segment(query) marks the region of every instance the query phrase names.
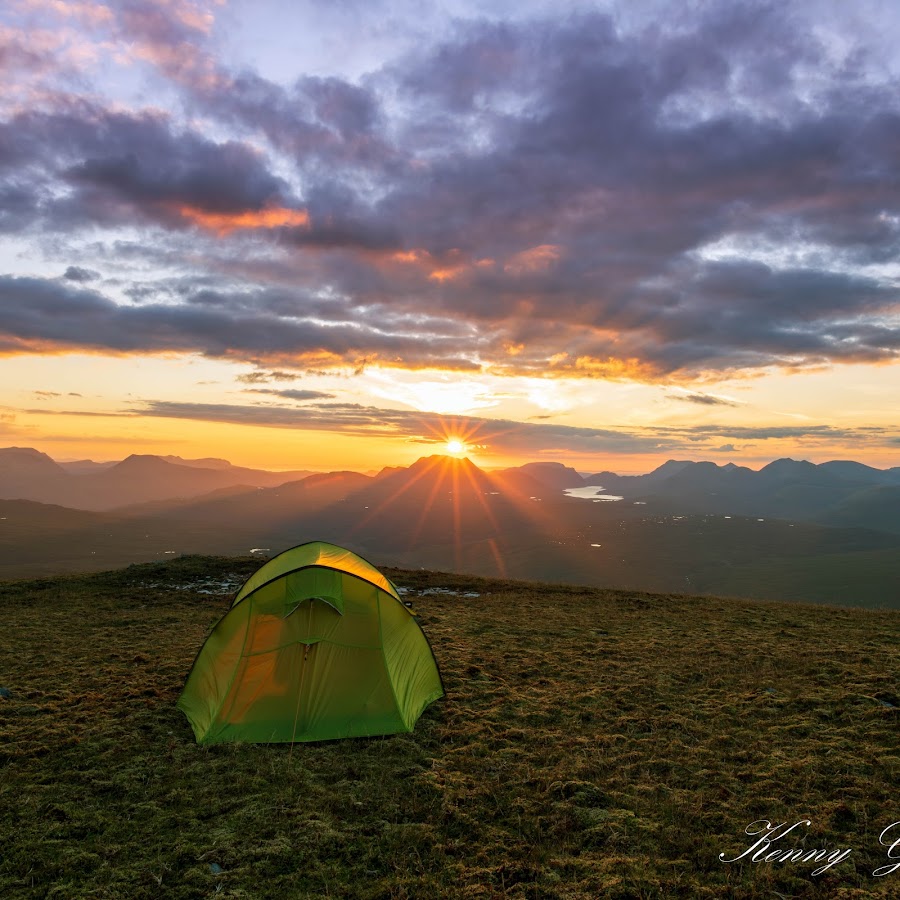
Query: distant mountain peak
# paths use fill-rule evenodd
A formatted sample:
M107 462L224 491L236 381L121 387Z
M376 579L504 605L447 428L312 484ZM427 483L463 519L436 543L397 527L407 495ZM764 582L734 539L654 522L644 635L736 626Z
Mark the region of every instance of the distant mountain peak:
M160 456L149 454L130 454L117 464L114 468L119 469L125 468L150 467L170 467L175 464L166 460Z
M675 474L687 468L698 464L694 461L670 459L647 474L654 476Z
M584 485L584 477L574 469L556 461L533 461L518 467L502 470L499 474L507 478L514 477L526 477L545 487L563 490L570 488L580 487Z
M62 474L64 470L50 456L33 448L9 447L0 449L0 462L14 466L24 466L30 469L36 469L57 470Z
M819 468L842 473L865 474L875 474L879 475L883 474L882 470L851 460L833 460L820 464Z
M52 458L46 454L33 448L19 447L9 447L0 449L0 454L7 456L16 456L22 458L29 458L46 460L53 462Z
M815 471L818 467L806 460L795 460L791 458L780 458L770 463L759 470L760 474L764 474L769 476L776 475L780 477L791 477L799 473L808 474Z
M162 460L173 464L196 468L221 469L228 469L233 468L233 464L227 460L220 458L211 457L195 459L185 459L176 455L167 455L156 457Z
M439 454L419 458L409 469L420 468L424 466L436 466L475 469L479 468L467 457L457 457Z
M763 469L770 469L785 468L803 466L805 467L814 465L807 460L798 460L788 457L784 457L775 460L766 465Z
M410 466L383 470L379 475L377 480L383 480L398 484L403 483L415 484L421 487L446 479L454 483L477 484L486 483L490 477L469 459L449 456L441 454L435 454L430 456L420 458Z

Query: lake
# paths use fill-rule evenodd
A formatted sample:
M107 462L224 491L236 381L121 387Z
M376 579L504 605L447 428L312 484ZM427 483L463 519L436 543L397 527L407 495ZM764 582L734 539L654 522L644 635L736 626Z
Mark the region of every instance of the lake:
M586 486L564 489L563 493L568 496L585 499L589 499L595 502L613 502L625 499L621 496L604 493L605 489L601 486Z

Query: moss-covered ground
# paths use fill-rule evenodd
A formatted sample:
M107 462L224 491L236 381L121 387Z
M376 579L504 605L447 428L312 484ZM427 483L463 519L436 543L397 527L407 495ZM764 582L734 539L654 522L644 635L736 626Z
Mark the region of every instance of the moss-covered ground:
M175 702L195 654L239 582L260 563L256 559L186 558L114 572L3 584L0 596L0 896L72 898L569 898L859 898L900 896L900 874L873 876L889 860L878 834L900 818L900 639L900 613L643 594L478 579L437 573L385 570L410 595L440 664L448 696L427 709L412 735L314 744L197 746ZM743 831L756 819L790 823L810 819L782 849L853 849L841 863L814 877L814 863L728 863L753 841ZM461 593L420 593L436 586Z

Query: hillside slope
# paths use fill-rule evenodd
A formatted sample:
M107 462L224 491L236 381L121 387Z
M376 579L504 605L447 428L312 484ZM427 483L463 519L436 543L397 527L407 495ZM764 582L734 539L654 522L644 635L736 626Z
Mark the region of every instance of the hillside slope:
M0 758L5 766L0 785L0 895L11 898L54 896L70 898L322 897L457 900L474 897L567 900L696 897L890 898L897 883L871 874L889 861L877 835L896 819L899 614L574 588L386 569L413 602L440 666L448 696L429 707L412 734L315 744L197 746L175 702L199 647L259 559L191 558L103 574L8 584L0 592L5 627L0 638ZM851 848L852 856L814 877L811 864L724 864L748 847L747 825L760 817L779 823L810 819L795 843L809 848Z

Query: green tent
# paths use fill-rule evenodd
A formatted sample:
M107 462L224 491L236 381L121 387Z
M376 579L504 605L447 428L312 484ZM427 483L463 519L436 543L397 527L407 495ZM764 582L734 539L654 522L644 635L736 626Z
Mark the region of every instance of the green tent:
M420 626L399 597L396 587L372 565L348 550L323 542L311 542L287 550L262 565L240 589L228 613L217 623L194 662L178 704L190 722L199 744L232 741L269 742L309 741L410 732L426 706L444 693L435 659Z

